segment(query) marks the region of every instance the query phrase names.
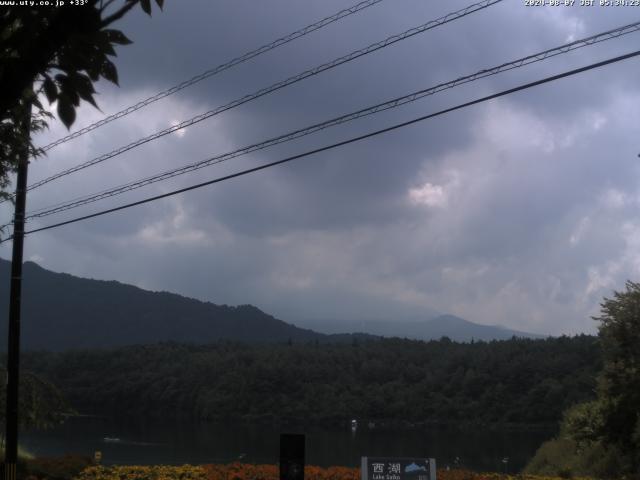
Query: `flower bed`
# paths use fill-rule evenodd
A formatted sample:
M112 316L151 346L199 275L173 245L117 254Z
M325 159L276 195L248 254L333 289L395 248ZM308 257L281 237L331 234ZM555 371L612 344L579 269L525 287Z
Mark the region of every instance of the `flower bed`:
M168 466L115 466L111 467L97 466L92 466L87 468L83 471L74 479L81 480L208 480L204 467L185 465L180 467Z
M213 465L193 466L187 465L178 467L166 466L115 466L111 467L93 466L87 468L74 480L279 480L279 471L277 465L257 465L233 463L226 465ZM464 470L441 470L437 472L437 480L560 480L559 477L547 477L528 475L510 475L495 473L480 473ZM336 467L323 468L314 466L305 466L305 480L359 480L360 474L360 468ZM574 478L573 480L590 480Z

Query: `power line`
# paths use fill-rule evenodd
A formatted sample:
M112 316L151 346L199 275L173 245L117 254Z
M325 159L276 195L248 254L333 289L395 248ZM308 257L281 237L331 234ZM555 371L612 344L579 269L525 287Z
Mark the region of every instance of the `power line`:
M78 207L184 174L282 143L286 142L338 125L366 116L407 104L448 89L483 78L541 61L580 48L622 36L640 30L640 22L631 24L604 32L560 46L537 53L490 68L444 83L403 96L313 125L223 154L109 189L29 212L27 219L40 218Z
M395 130L432 118L494 99L537 86L618 62L640 55L640 50L568 71L509 89L452 107L356 137L296 155L245 170L180 189L151 197L117 207L104 210L98 212L28 231L24 234L30 234L47 230L82 221L158 200L252 173L319 153ZM9 237L0 241L2 244L14 237Z
M170 88L154 95L122 110L42 147L45 152L115 120L123 117L146 106L224 71L306 35L310 33L381 2L382 0L366 0L342 10L317 22L289 34L270 43L248 52L227 62L201 73Z
M30 191L52 181L105 161L130 150L174 132L191 126L221 113L249 102L273 92L333 68L401 41L471 14L503 1L504 0L484 0L426 23L385 39L316 67L310 69L235 100L222 106L196 116L148 136L140 139L88 161L48 177L29 186Z

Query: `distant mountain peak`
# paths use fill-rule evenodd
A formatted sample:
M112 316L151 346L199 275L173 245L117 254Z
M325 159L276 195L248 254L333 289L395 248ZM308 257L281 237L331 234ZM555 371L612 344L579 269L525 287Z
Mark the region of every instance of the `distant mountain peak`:
M359 332L386 337L397 337L421 340L435 340L445 337L458 342L501 340L506 340L513 337L532 338L544 338L544 336L514 330L500 326L484 325L472 322L451 314L441 314L422 320L395 320L391 321L375 320L315 320L299 323L298 326L304 326L323 333L352 333Z

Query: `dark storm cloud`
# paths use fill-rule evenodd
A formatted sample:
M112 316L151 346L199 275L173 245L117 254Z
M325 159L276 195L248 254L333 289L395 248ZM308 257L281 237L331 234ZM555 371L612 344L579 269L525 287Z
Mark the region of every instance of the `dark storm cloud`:
M633 213L638 203L637 126L637 61L631 61L425 122L393 133L182 196L29 237L26 254L53 269L173 291L221 303L253 303L292 322L298 318L418 317L436 310L459 314L472 320L549 333L593 330L589 317L603 295L640 272L640 230ZM102 189L217 154L629 22L630 10L598 8L527 8L519 1L509 1L311 78L36 191L29 198L33 208ZM347 6L350 2L247 1L170 3L150 19L138 11L120 24L135 43L119 50L121 90L102 84L99 103L107 114ZM388 1L211 79L57 149L32 167L32 180L36 180L378 40L467 5L461 2ZM352 123L117 198L54 217L62 219L155 194L338 141L522 83L629 51L637 34L448 91L406 107ZM79 125L101 118L90 108L82 108ZM43 139L43 143L64 133L56 126Z

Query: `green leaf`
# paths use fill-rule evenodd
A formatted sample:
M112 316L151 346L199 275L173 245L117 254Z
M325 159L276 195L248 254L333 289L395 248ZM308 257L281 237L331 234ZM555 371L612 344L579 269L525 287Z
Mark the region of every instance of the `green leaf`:
M108 60L104 60L101 67L101 75L106 79L117 85L118 85L118 77L117 70L115 66L112 62Z
M75 108L70 99L66 95L62 94L59 96L57 110L58 116L65 126L69 129L74 122L76 117Z
M118 30L107 29L102 31L106 37L108 41L114 44L127 45L133 43L130 39L125 36L122 32Z
M71 89L67 91L67 93L72 102L75 107L79 106L80 102L80 97L78 93L75 89Z
M54 81L48 76L43 82L43 86L44 92L49 102L52 103L56 100L58 94L58 90L56 86Z
M78 72L74 72L74 73L71 77L72 82L78 90L79 92L96 93L92 82L88 76L84 74Z
M80 101L80 97L77 88L72 79L72 76L61 76L60 83L60 97L64 96L66 98L75 106L79 106ZM58 78L58 76L55 77Z
M43 107L41 103L38 98L39 97L34 97L34 98L32 101L33 105L39 110L43 110Z
M107 55L113 56L117 56L115 51L111 43L107 40L104 44L100 45L101 50Z
M101 69L102 62L104 59L103 57L93 56L87 64L86 63L85 69L91 80L95 82L99 80Z
M151 4L150 0L140 0L140 4L144 12L148 14L149 15L151 15Z
M78 73L77 73L71 77L74 86L79 96L86 101L90 103L95 107L98 108L98 107L93 98L93 93L95 93L95 90L91 81L88 76Z

